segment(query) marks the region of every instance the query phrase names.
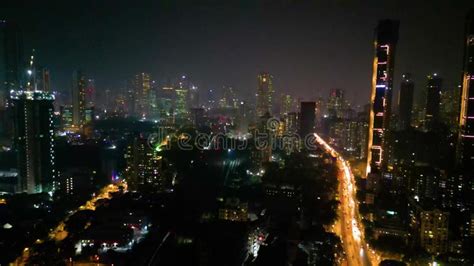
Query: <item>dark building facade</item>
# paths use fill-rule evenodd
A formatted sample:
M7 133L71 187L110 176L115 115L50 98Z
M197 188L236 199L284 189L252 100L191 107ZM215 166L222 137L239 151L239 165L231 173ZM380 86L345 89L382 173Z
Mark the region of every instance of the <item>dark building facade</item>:
M54 142L53 107L54 96L49 93L38 91L18 91L11 94L14 123L14 143L18 158L18 166L19 176L17 192L25 192L31 194L53 191L56 174L55 167Z
M410 73L405 73L402 77L399 94L399 104L398 102L399 110L399 128L402 130L406 130L411 126L412 112L413 108L414 90L414 83L412 77Z
M23 46L22 35L19 27L14 23L4 20L0 20L0 84L1 88L0 103L1 104L0 108L4 108L8 97L11 90L18 90L21 85L22 72L24 63L23 60Z
M315 115L316 103L314 102L301 102L300 115L300 134L301 138L303 138L314 131L315 125Z
M82 71L78 70L73 72L72 85L72 94L71 92L72 97L73 117L73 122L74 126L80 128L84 125L85 119L85 113L86 101L85 97L86 93L86 79Z
M367 167L367 174L371 172L375 169L382 170L385 158L384 149L385 142L384 140L390 125L391 107L393 83L394 66L396 45L398 40L399 21L393 20L380 20L375 31L375 53L373 63L373 71L371 101L371 107L369 123Z
M21 86L22 71L24 63L23 60L23 42L20 28L13 22L0 19L0 142L9 145L11 144L12 132L12 128L11 115L8 109L8 101L11 90L18 90Z
M429 130L433 130L440 120L440 100L442 84L442 78L435 73L428 76L427 86L426 90L427 90L426 106L425 119L425 128Z

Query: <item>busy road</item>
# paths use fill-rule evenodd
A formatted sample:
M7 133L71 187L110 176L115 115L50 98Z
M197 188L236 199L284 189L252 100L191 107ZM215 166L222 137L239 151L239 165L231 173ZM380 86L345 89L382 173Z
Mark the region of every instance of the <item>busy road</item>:
M350 167L350 164L323 139L319 135L315 134L316 140L323 150L332 156L337 159L337 165L339 169L338 177L339 181L339 187L338 191L340 203L338 219L335 226L334 231L340 236L346 256L346 260L342 263L345 265L373 265L375 266L379 264L380 258L375 251L371 249L365 241L363 228L358 210L358 205L356 197L356 190L355 179Z

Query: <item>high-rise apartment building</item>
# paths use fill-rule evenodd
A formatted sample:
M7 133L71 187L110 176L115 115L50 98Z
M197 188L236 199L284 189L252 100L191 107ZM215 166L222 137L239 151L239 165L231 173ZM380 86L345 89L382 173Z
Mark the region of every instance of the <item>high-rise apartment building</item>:
M332 119L338 119L343 118L344 114L344 110L345 110L347 106L345 101L344 98L344 90L340 89L331 89L328 100L327 105L326 105L329 118Z
M446 88L441 92L440 99L440 121L445 125L453 132L458 132L458 121L460 105L460 88L461 87L457 86L453 88Z
M86 92L86 79L84 74L79 70L73 72L72 85L72 94L71 92L72 97L73 117L73 123L76 128L80 128L84 125L85 119L85 112L86 104L85 100Z
M257 117L261 117L268 113L270 116L272 112L273 96L274 91L273 86L273 78L270 74L266 73L260 73L257 77L258 84L257 88L256 99L256 113Z
M301 102L300 115L300 129L299 134L300 132L300 137L303 138L309 134L313 133L315 129L315 115L316 103L314 102Z
M61 122L60 122L62 130L67 130L73 127L73 110L72 106L61 106L60 108Z
M157 154L155 150L151 147L146 138L139 136L133 139L127 147L125 156L127 167L126 165L125 175L129 186L131 190L136 190L142 188L145 186L151 186L161 191L165 189L165 185L161 169L162 169L162 157Z
M413 110L414 90L414 82L410 73L406 73L402 75L402 78L398 99L399 117L399 127L401 130L405 130L411 127L412 114Z
M280 117L283 117L287 115L291 112L294 112L295 106L294 104L295 102L294 98L291 95L287 94L282 94L281 96L280 113Z
M188 90L184 88L177 88L175 91L176 95L175 96L175 113L177 117L179 117L183 118L187 115L188 111L187 106L188 106L187 102L188 98Z
M464 60L463 65L463 77L461 93L461 106L459 120L460 134L459 132L458 155L458 163L465 169L470 169L470 173L473 174L474 156L474 9L471 9L467 17L466 23ZM472 183L473 177L469 177Z
M398 35L399 21L393 20L380 20L375 31L375 51L373 63L373 76L372 80L371 105L369 123L367 167L367 174L375 170L382 170L384 166L384 160L386 156L384 153L385 138L390 125L392 93L396 46L398 39Z
M54 190L56 174L55 167L54 142L53 109L54 96L50 93L38 91L14 91L11 95L13 115L14 119L14 146L17 151L19 176L17 192L25 192L29 194L47 192Z
M139 118L146 118L149 112L149 99L151 87L151 82L149 73L140 73L136 74L133 82L134 98L135 103L134 106L135 109L133 114Z
M434 74L428 76L427 86L426 90L427 99L426 97L425 120L425 128L428 130L433 130L440 121L440 100L442 88L442 78L438 74L434 73Z

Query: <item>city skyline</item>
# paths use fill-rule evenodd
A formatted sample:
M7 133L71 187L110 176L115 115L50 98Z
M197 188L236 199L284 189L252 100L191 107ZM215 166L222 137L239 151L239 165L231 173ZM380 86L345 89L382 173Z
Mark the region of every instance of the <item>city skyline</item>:
M394 1L361 5L340 1L331 4L307 0L242 0L237 2L169 0L146 2L135 8L119 1L86 8L87 0L76 6L38 6L8 7L5 19L0 8L0 194L0 265L61 265L84 264L121 265L338 265L342 266L473 265L474 259L474 137L474 3L433 1L428 4Z
M114 6L103 5L89 10L84 3L67 12L67 7L60 5L53 9L34 4L20 9L10 6L0 11L0 17L17 22L20 26L24 36L25 57L35 48L38 63L50 68L52 89L64 92L70 90L70 76L73 70L80 68L89 76L95 79L99 90L125 88L127 79L140 72L149 72L152 78L163 84L185 74L202 90L212 89L219 91L222 86L231 86L246 94L255 90L254 75L263 71L271 73L275 78L274 85L276 93L289 93L304 100L307 94L313 97L326 97L332 88L345 89L347 97L356 105L368 104L371 73L371 64L373 29L378 19L391 18L400 20L400 43L397 53L394 81L395 100L403 72L412 72L414 81L419 84L431 73L438 73L443 76L446 86L453 87L461 84L462 47L464 16L471 4L467 1L454 3L443 1L431 2L429 6L419 3L387 2L383 4L375 3L362 7L348 3L339 5L293 1L232 2L216 4L212 1L203 1L202 5L178 1L174 3L162 1L157 3L142 2L142 6L131 9L122 9L124 3L119 2ZM71 11L76 20L63 19ZM38 11L26 13L25 8ZM61 24L53 22L61 19Z

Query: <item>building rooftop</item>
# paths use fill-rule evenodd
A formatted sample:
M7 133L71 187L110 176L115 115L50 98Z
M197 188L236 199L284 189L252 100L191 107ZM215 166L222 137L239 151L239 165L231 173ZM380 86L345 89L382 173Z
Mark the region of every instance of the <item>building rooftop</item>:
M11 90L10 95L11 99L18 100L22 99L31 100L50 100L54 101L55 100L55 96L51 93L37 90L33 91L29 91L17 90L19 91Z

